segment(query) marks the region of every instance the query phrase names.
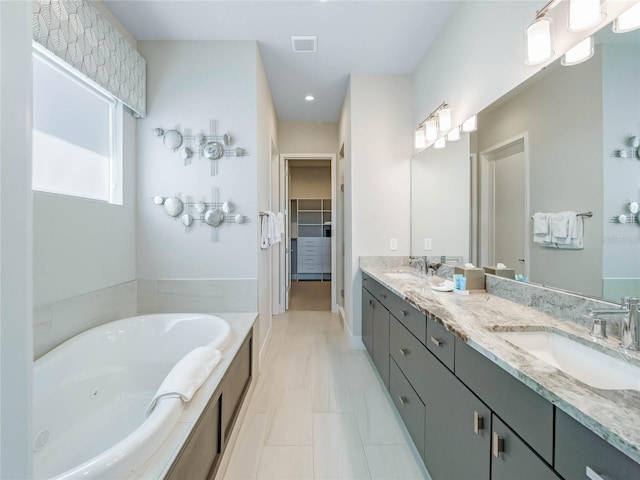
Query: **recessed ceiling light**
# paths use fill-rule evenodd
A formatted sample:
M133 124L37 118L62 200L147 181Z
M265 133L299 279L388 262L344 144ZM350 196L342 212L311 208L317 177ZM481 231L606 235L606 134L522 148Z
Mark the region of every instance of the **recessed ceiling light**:
M310 102L314 100L314 96L312 95L307 95L305 98L306 101Z

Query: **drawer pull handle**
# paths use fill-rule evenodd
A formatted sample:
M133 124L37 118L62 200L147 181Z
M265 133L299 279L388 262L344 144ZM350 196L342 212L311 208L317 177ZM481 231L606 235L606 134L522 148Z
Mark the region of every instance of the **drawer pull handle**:
M474 411L474 433L479 436L480 432L480 431L484 429L484 419L482 415L481 415L476 411Z
M369 305L372 306L373 305L373 301L371 300L369 300Z
M381 298L385 299L387 298L387 294L382 293L380 294Z
M399 400L403 406L409 403L407 398L402 396L398 396Z
M409 352L408 350L404 348L400 348L399 350L401 354L401 355L406 356Z
M504 452L504 438L498 435L498 433L494 431L493 434L493 453L494 457L499 458L501 452Z
M401 311L402 316L406 317L407 316L409 315L409 312L404 310Z
M601 475L594 471L591 467L587 466L586 467L586 475L588 479L593 480L610 480L610 478L609 477L605 475Z
M439 347L442 346L442 342L438 339L432 336L430 337L430 341L434 344Z

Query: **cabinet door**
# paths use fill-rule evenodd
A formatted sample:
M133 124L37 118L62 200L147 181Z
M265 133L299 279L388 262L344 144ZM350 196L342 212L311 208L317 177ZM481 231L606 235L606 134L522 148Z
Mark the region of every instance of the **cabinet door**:
M390 336L389 332L390 324L390 315L388 310L374 298L373 303L373 361L386 388L389 390L389 348Z
M454 480L463 479L488 480L490 475L491 417L491 411L442 364L433 358L431 362L430 375L430 385L426 399L425 450L425 463L433 480L449 479Z
M362 339L367 351L373 360L373 304L374 298L364 287L362 290Z
M633 479L640 479L640 465L557 408L556 411L555 469L567 479L586 479L587 467L603 478L608 478L612 480Z
M497 417L492 415L491 473L491 480L561 480L561 478Z

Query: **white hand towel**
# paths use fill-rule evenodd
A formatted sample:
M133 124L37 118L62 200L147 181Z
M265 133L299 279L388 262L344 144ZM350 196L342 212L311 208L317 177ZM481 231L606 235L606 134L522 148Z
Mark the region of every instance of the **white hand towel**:
M270 227L269 216L266 214L262 216L261 225L261 249L266 250L269 246L269 231Z
M196 348L183 357L172 369L164 380L148 406L145 414L149 416L157 404L162 398L180 398L185 402L190 401L195 393L209 376L220 360L222 355L220 351L208 346L205 346Z
M570 243L561 244L563 243L550 244L550 246L554 246L560 249L584 249L584 226L583 217L576 215L575 220L573 224L571 236Z
M545 234L545 235L549 233L549 219L550 213L536 212L533 216L533 226L534 234L537 235Z
M549 218L549 226L551 234L551 243L567 244L571 242L570 217L569 212L552 213Z
M275 213L271 211L268 212L269 224L269 246L280 241L278 230L278 224L277 217Z

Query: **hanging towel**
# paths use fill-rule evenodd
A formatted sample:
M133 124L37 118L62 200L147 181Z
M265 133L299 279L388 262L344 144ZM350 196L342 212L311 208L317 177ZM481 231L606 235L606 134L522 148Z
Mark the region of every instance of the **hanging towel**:
M557 245L571 245L573 239L578 239L577 220L577 212L573 211L563 211L551 215L549 221L551 236L551 243Z
M269 230L268 239L269 245L273 245L281 240L281 238L278 232L278 222L277 217L275 213L271 211L268 212Z
M282 237L282 236L285 232L285 216L282 212L278 212L276 215L277 219L277 229L278 236L281 241Z
M574 215L570 222L570 232L568 242L562 243L552 243L547 246L552 247L562 249L584 249L584 224L583 217L578 215L573 211Z
M551 214L547 213L540 212L536 212L533 216L533 243L548 244L551 242L551 236L549 226L549 218Z
M164 398L180 398L185 402L190 401L195 393L209 376L221 359L222 355L220 351L208 346L204 346L196 348L183 357L171 370L164 380L148 406L146 412L147 416L149 416L159 401Z
M261 249L265 250L269 247L270 243L269 244L269 239L270 223L268 214L263 214L261 222Z

